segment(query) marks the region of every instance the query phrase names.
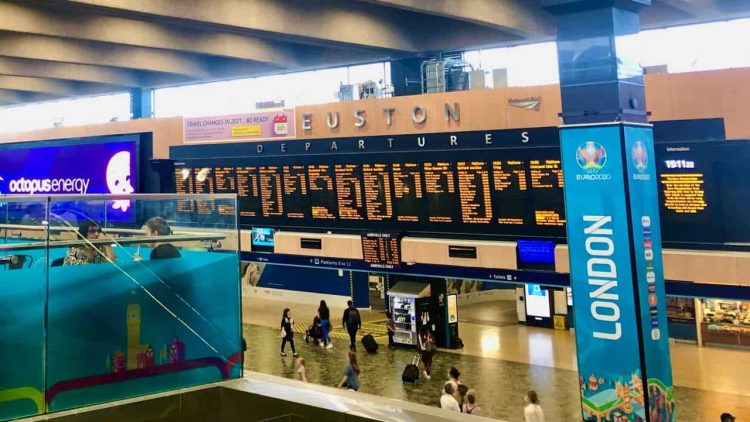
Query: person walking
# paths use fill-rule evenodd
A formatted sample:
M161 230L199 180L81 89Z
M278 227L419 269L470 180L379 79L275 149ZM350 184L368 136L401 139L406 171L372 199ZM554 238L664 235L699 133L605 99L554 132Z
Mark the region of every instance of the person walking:
M471 414L478 416L482 416L481 408L477 402L477 393L475 389L469 389L466 395L466 403L464 404L462 409L463 413Z
M525 422L545 422L545 417L542 409L539 403L538 395L535 391L531 390L526 395L525 399L528 404L524 409Z
M293 320L290 309L285 307L282 317L280 327L281 325L281 335L282 339L281 348L281 355L282 357L286 356L285 348L287 341L290 345L294 357L299 356L296 352L294 343L292 327L294 323Z
M298 366L297 372L299 377L301 381L306 383L308 382L306 374L306 366L305 361L303 357L299 357L297 360L297 368Z
M325 300L321 300L318 310L318 315L320 319L321 326L323 333L323 341L320 347L333 348L330 338L331 325L330 320L330 310L326 304Z
M388 345L389 349L395 349L395 344L393 339L396 330L395 325L391 312L387 310L386 314L387 320L386 327L387 325L388 341Z
M348 390L356 391L360 388L359 377L360 371L359 367L357 363L357 358L356 354L352 349L348 353L348 364L345 368L343 373L343 377L341 381L338 385L338 388L345 388Z
M354 306L351 300L347 302L348 308L344 312L342 320L342 324L349 334L350 338L350 350L356 351L356 335L358 330L361 329L361 317L359 312Z
M461 374L460 373L457 368L453 367L451 367L449 373L449 381L453 381L456 385L461 385L461 381L459 379Z
M431 377L431 372L432 360L435 349L435 344L434 337L430 333L426 326L422 326L418 338L418 345L422 361L424 365L424 374L428 381ZM455 392L455 388L452 390Z
M452 411L461 412L459 405L454 395L456 391L456 386L452 381L448 381L444 384L443 393L440 399L440 408Z

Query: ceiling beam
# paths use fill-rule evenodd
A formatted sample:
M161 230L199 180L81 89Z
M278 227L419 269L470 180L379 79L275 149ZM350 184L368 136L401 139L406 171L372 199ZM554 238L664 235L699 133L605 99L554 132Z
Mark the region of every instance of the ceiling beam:
M360 0L371 3L425 14L434 15L478 24L510 32L523 37L552 37L555 33L555 26L553 18L540 7L538 2L523 0L432 0L428 1L420 0Z
M0 89L12 90L17 91L35 93L47 94L52 96L63 97L75 96L77 93L75 88L72 83L47 79L16 76L0 76Z
M46 101L59 100L59 96L52 95L41 93L34 93L0 88L0 102L1 102L7 105L20 104Z
M440 34L442 30L439 26L429 28L430 19L408 11L389 9L370 4L345 0L310 1L306 0L253 0L224 0L210 3L210 7L203 0L170 0L148 1L113 0L69 0L64 3L92 6L105 9L122 16L159 17L165 19L177 19L201 25L212 25L259 33L269 36L313 42L320 42L415 53L423 51L422 44L433 35Z
M190 54L158 49L83 41L68 41L54 37L13 33L0 33L0 56L89 65L111 67L140 71L176 75L186 82L192 79L214 79L259 73L270 72L279 68L260 63L255 63L219 58L208 58Z
M267 63L286 68L299 66L291 45L287 43L273 42L251 35L173 26L142 20L127 19L110 15L78 13L62 8L51 13L50 9L35 7L33 2L16 3L0 0L0 30L58 37L179 51Z
M82 82L98 83L128 87L139 87L144 79L136 72L128 70L108 67L46 61L0 57L0 75L13 76L24 76Z

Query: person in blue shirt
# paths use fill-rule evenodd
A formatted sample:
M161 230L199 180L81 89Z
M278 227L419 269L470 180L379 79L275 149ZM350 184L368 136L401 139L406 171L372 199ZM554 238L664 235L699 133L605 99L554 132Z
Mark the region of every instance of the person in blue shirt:
M357 363L357 359L355 351L350 350L348 353L348 364L344 370L342 379L338 386L340 388L344 388L350 390L356 391L360 388L359 378L360 370Z

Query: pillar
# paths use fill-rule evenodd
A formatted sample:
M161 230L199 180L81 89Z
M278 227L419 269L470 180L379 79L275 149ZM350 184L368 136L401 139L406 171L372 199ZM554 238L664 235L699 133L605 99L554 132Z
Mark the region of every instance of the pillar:
M558 17L558 54L564 124L560 129L566 213L582 413L583 421L673 421L675 417L671 365L668 340L652 127L647 122L642 71L635 56L638 50L633 41L639 30L638 10L650 5L651 0L543 0L543 6Z
M154 93L153 89L145 88L136 88L131 90L131 113L132 119L150 118L153 117Z

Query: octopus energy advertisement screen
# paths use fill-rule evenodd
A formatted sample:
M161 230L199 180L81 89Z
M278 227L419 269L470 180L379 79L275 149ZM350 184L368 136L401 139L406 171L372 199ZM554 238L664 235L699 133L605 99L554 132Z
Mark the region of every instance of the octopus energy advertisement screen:
M5 149L0 149L0 195L43 195L66 194L75 195L98 194L128 194L136 192L136 164L137 154L135 137L112 137L112 142L95 142L79 144L37 147L21 145L13 145ZM51 210L54 214L67 213L82 213L91 218L105 218L105 212L101 206L90 207L81 200L77 205L66 201ZM132 204L128 200L113 201L107 204L106 217L107 221L127 221L132 219L134 215Z

